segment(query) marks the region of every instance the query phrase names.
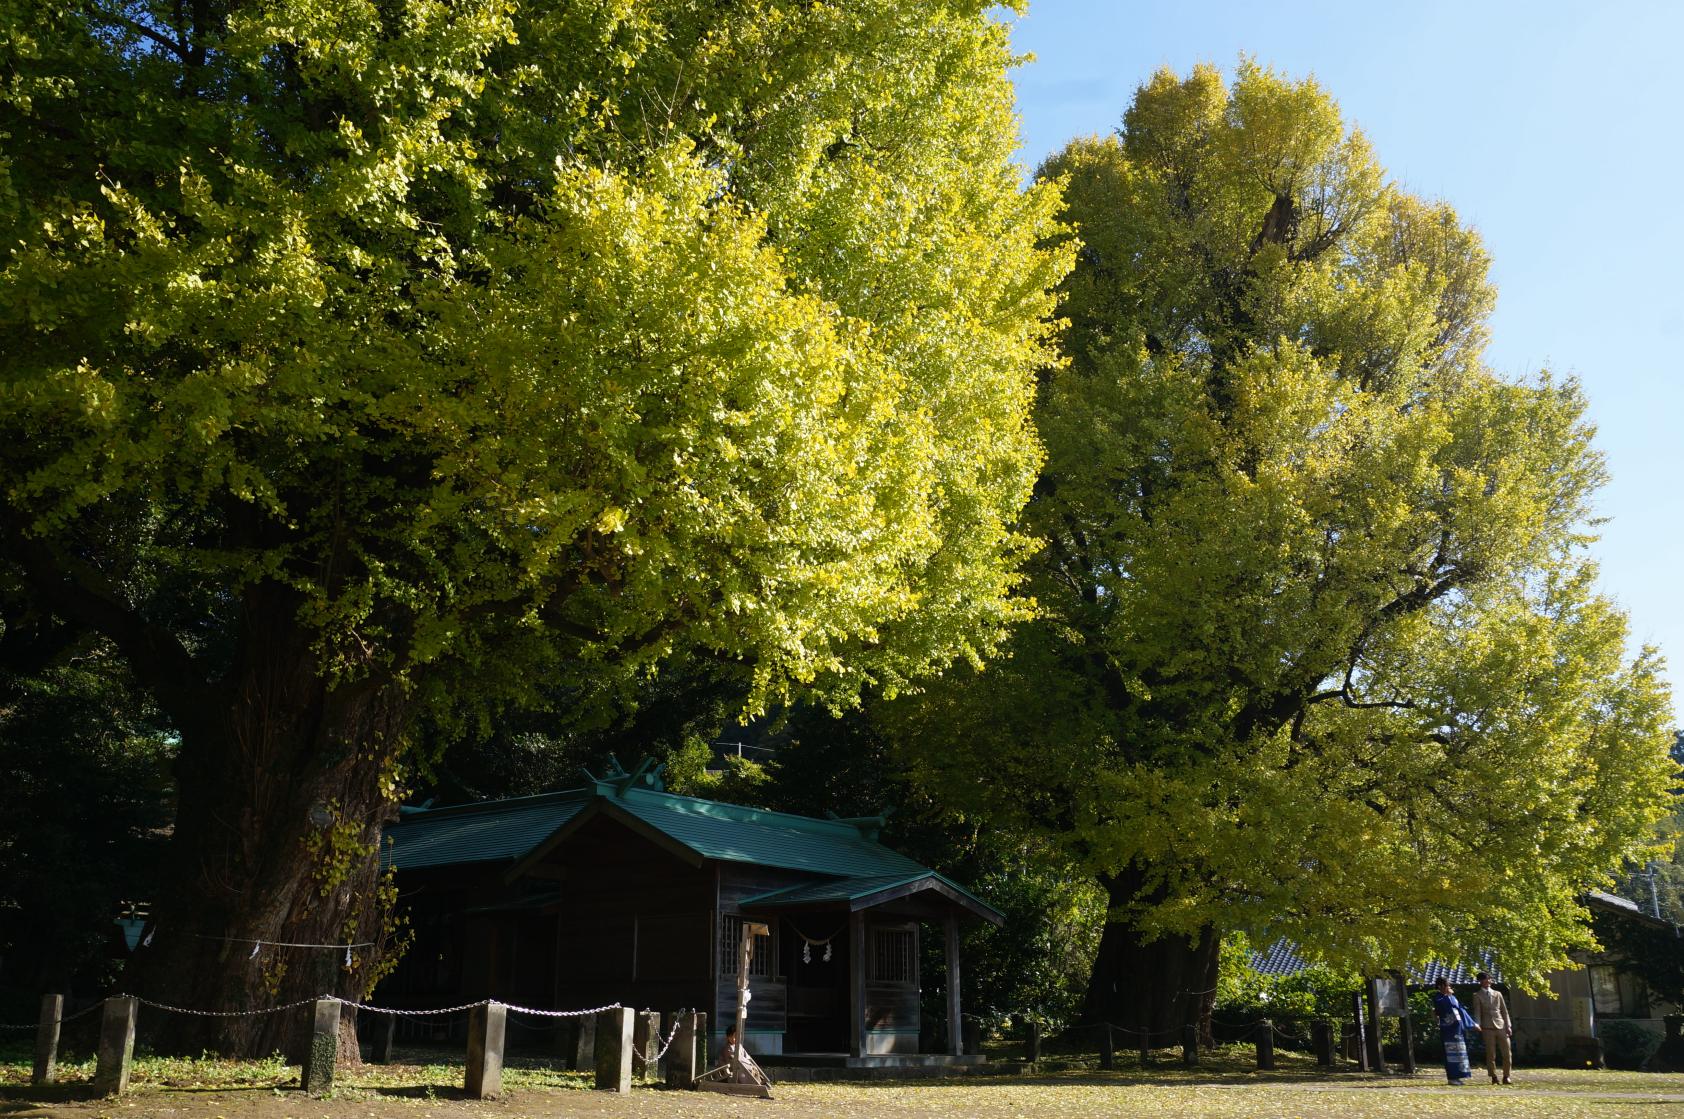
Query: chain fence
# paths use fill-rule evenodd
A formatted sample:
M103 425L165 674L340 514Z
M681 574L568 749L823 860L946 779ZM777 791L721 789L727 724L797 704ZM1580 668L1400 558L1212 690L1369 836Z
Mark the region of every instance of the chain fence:
M362 1012L412 1018L441 1018L489 1005L500 1000L484 999L452 1007L416 1009L377 1006L333 995L322 995L277 1006L249 1010L217 1011L180 1007L137 996L118 994L101 1000L74 1014L62 1017L57 1021L62 1024L92 1013L113 999L132 998L140 1005L154 1009L187 1016L220 1019L261 1017L312 1005L320 1001L331 1000ZM624 1004L615 1003L600 1007L576 1010L553 1010L529 1008L501 1002L511 1012L549 1018L573 1018L593 1016L609 1010L622 1009ZM41 1022L16 1024L0 1023L0 1030L38 1030Z
M665 1059L665 1057L680 1029L684 1015L680 1014L676 1017L672 1027L659 1049L652 1057L648 1058L649 1063L654 1063Z
M60 1025L76 1020L101 1009L106 1000L101 1000L88 1007L69 1015L59 1017L55 1024ZM0 1024L0 1030L34 1030L39 1029L41 1022L20 1024Z

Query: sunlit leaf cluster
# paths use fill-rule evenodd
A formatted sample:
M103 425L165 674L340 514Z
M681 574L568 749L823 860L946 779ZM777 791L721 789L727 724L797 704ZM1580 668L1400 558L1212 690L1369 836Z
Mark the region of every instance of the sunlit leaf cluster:
M142 613L161 582L200 608L187 642L203 649L227 632L252 587L284 587L325 668L347 682L380 671L438 690L518 688L535 673L648 665L683 647L752 665L755 704L812 685L835 702L989 649L1024 608L1008 596L1027 543L1013 528L1042 456L1029 422L1034 370L1051 362L1052 294L1071 252L1054 244L1056 190L1019 186L1005 32L980 3L704 3L688 0L570 3L295 0L180 6L148 0L5 2L0 22L0 474L15 555L89 561Z

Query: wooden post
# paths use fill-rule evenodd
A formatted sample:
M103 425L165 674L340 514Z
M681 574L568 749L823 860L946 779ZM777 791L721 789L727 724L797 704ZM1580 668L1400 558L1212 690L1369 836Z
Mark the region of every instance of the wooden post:
M698 1074L704 1070L698 1067L698 1042L705 1016L683 1011L678 1014L678 1028L668 1052L666 1064L666 1085L672 1089L688 1089L693 1087Z
M574 1017L573 1051L571 1067L575 1071L593 1071L596 1066L596 1050L595 1043L597 1028L597 1020L595 1016L585 1015Z
M865 983L866 960L865 927L862 912L852 912L849 917L849 925L852 965L850 979L850 1049L853 1057L864 1056L867 1043Z
M1255 1028L1256 1052L1256 1063L1259 1070L1274 1070L1276 1066L1274 1052L1274 1028L1271 1019L1264 1018L1257 1022Z
M637 1011L634 1015L632 1076L639 1080L655 1075L655 1055L659 1048L661 1035L659 1014L652 1011Z
M1403 987L1405 994L1405 1013L1400 1020L1403 1054L1403 1067L1406 1074L1412 1077L1417 1073L1415 1050L1415 1041L1412 1016L1409 1012L1407 987Z
M1366 982L1368 1002L1368 1055L1372 1070L1381 1074L1387 1074L1388 1070L1384 1056L1379 984L1378 979L1371 978Z
M127 1089L132 1061L138 999L129 996L107 998L104 1005L96 1066L92 1087L98 1095L120 1094Z
M747 1067L738 1057L749 1054L748 1043L747 1010L750 997L749 978L756 936L771 936L768 924L744 920L741 925L741 939L739 947L737 977L737 995L734 1018L737 1047L729 1056L733 1080L740 1082Z
M1199 1043L1198 1028L1196 1024L1183 1024L1182 1032L1183 1064L1188 1067L1194 1067L1198 1065L1199 1059Z
M386 1065L392 1063L395 1037L396 1015L383 1013L374 1023L371 1028L372 1037L370 1063Z
M1099 1065L1101 1069L1112 1069L1115 1065L1115 1054L1113 1030L1110 1023L1106 1022L1101 1025Z
M945 950L947 977L947 1005L950 1054L957 1056L965 1052L960 982L961 978L960 966L958 921L956 915L949 913L944 918Z
M1028 1023L1028 1031L1026 1053L1027 1060L1032 1063L1041 1061L1042 1035L1040 1021L1031 1018Z
M56 1078L56 1064L63 1009L63 996L59 994L49 994L42 997L31 1084L38 1086L53 1084Z
M507 1006L498 1002L493 1001L470 1009L465 1090L470 1099L498 1099L501 1094L501 1078L505 1047Z
M310 1096L324 1096L332 1090L336 1065L341 1004L336 998L317 999L314 1005L311 1034L301 1073L302 1087Z
M1335 1063L1334 1046L1334 1025L1330 1020L1318 1019L1311 1023L1312 1046L1315 1052L1318 1065L1325 1067L1333 1067Z
M1364 1010L1362 993L1358 991L1352 995L1352 1009L1354 1054L1361 1071L1370 1071L1369 1055L1364 1026Z
M628 1008L619 1008L600 1012L597 1016L595 1088L627 1094L631 1090L632 1072L633 1022L634 1012Z

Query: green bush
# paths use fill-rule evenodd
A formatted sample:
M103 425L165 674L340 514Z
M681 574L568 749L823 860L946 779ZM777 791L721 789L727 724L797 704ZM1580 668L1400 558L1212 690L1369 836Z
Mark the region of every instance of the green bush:
M1632 1070L1640 1069L1661 1045L1661 1037L1635 1022L1621 1019L1599 1021L1597 1031L1603 1045L1605 1059L1611 1068Z
M1319 965L1313 965L1294 975L1282 976L1261 975L1249 965L1253 945L1244 933L1231 933L1223 940L1215 1006L1218 1013L1233 1016L1267 1016L1282 1020L1305 1021L1314 1018L1341 1019L1349 1015L1351 993L1360 988L1360 976Z

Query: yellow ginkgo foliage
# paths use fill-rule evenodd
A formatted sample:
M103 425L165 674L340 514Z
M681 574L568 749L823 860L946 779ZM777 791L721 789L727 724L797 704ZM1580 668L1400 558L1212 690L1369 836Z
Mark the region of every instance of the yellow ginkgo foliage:
M171 1004L224 1009L252 998L250 978L197 936L336 943L371 891L372 859L343 875L308 856L312 813L354 825L356 850L371 850L415 718L507 701L544 680L614 677L684 651L744 665L756 706L804 692L844 705L867 683L892 690L942 664L987 653L1025 607L1010 595L1028 541L1015 527L1042 456L1030 423L1035 371L1052 363L1053 298L1072 251L1055 243L1057 190L1020 185L1006 33L979 0L754 0L724 5L698 0L202 0L0 0L0 571L22 613L100 633L123 653L181 732L177 868L159 908L154 994ZM283 1000L355 985L297 968L276 992ZM231 1024L206 1041L270 1051L269 1027Z
M1044 180L1062 182L1081 255L1066 285L1070 365L1049 375L1036 412L1049 457L1025 521L1046 544L1031 565L1040 617L1013 641L1011 659L891 709L914 768L964 812L1047 836L1109 889L1112 910L1089 990L1089 1015L1174 1036L1209 1003L1222 931L1289 937L1323 962L1364 972L1492 950L1511 980L1527 986L1589 939L1579 899L1652 843L1673 783L1670 702L1654 650L1627 658L1625 617L1592 584L1593 497L1605 474L1576 384L1545 376L1514 384L1480 363L1492 293L1479 240L1449 209L1390 185L1367 143L1319 86L1243 63L1230 85L1212 68L1156 76L1140 89L1117 136L1074 141L1041 169Z

